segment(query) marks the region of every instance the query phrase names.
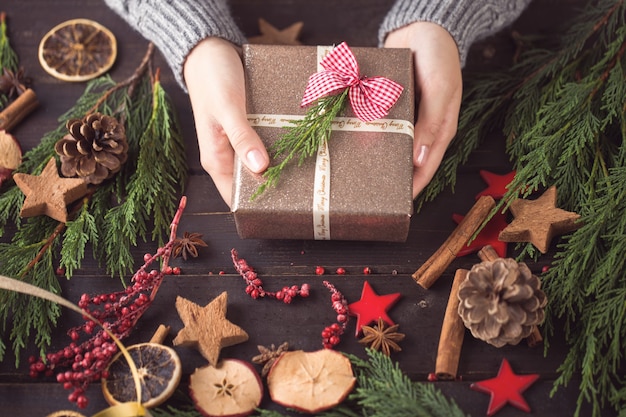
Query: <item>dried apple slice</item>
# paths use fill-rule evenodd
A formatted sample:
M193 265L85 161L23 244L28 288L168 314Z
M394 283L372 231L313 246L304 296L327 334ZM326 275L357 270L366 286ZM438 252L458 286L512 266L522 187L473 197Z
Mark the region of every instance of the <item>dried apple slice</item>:
M117 53L117 45L115 37L107 28L96 22L88 19L73 19L55 26L41 40L38 53L40 63L46 72L55 77L64 81L79 82L88 80L103 74L110 69L115 61Z
M258 374L251 364L237 359L223 359L215 367L211 365L197 369L190 377L190 394L198 410L204 415L210 417L241 417L250 415L261 403L263 392L262 382Z
M270 395L273 401L286 407L313 414L329 409L341 403L352 390L356 382L349 359L342 354L331 349L323 349L314 352L292 351L283 353L274 364L268 375L267 382Z
M0 130L0 185L2 185L3 181L10 177L12 172L20 165L22 158L22 151L20 145L14 136L13 136L4 130Z
M182 371L182 366L178 355L172 348L156 343L147 342L130 346L127 349L137 368L141 384L141 403L146 408L151 408L160 405L172 395L180 382ZM108 403L113 406L118 404L137 401L136 395L135 384L129 365L120 352L114 357L109 366L107 378L102 380L102 388L104 396Z

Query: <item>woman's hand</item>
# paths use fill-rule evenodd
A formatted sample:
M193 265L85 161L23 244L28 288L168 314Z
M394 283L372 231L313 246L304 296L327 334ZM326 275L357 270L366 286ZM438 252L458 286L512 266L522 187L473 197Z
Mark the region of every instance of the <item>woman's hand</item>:
M433 177L441 162L448 146L456 133L462 94L462 84L461 67L458 49L454 40L447 30L436 24L428 22L416 22L389 33L384 43L384 47L409 48L414 53L416 97L418 106L413 155L414 172L413 177L413 194L414 198L423 190Z
M184 76L193 111L199 147L201 165L211 177L224 201L230 206L231 200L235 152L251 172L260 173L266 169L269 163L269 156L260 138L250 126L247 119L245 85L243 66L237 47L233 44L220 38L207 38L198 44L188 56L184 66Z

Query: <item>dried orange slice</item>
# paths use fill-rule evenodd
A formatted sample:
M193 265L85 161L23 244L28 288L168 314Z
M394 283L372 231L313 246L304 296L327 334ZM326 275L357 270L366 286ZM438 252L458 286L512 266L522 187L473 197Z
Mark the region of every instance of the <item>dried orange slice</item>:
M141 384L141 404L146 408L151 408L160 405L174 393L180 381L182 373L182 366L178 355L172 348L156 343L141 343L128 347L127 349L137 368ZM137 402L135 384L129 365L120 352L114 357L109 366L107 378L102 380L102 386L104 397L110 405L117 405L122 403Z
M38 54L40 63L46 72L55 77L64 81L79 82L89 80L103 74L111 68L117 56L117 43L115 37L107 28L96 22L88 19L73 19L54 26L40 41Z
M189 390L197 409L204 415L210 417L242 417L250 415L260 405L263 395L263 388L261 379L252 365L244 361L236 359L223 359L215 367L210 365L197 369L190 377Z
M84 415L75 411L69 410L61 410L48 415L47 417L85 417Z
M276 360L267 377L268 390L273 401L286 407L312 414L316 414L340 404L352 390L356 382L350 360L342 354L331 349L322 349L314 352L296 351L285 352Z

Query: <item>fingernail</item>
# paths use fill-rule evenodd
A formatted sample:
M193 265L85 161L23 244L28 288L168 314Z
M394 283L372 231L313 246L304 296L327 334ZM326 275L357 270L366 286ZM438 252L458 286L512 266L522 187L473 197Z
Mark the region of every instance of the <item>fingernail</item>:
M259 173L264 167L266 162L264 156L260 151L256 149L252 149L246 154L247 166L253 171Z
M426 145L421 145L419 149L419 151L418 155L416 159L416 165L419 166L423 166L427 158L428 154L429 147Z

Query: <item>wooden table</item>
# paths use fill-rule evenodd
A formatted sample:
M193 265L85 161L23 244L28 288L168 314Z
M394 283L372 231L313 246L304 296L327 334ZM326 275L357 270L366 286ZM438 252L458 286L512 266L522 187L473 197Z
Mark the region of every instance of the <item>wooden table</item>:
M228 318L249 332L249 342L223 349L222 356L249 360L257 353L257 346L288 341L293 349L314 350L321 348L320 330L335 320L327 290L320 284L324 278L332 282L351 301L358 301L365 280L380 294L400 292L403 296L389 314L406 335L401 352L392 356L413 380L426 381L434 366L442 320L455 270L468 267L480 261L475 254L457 259L429 291L416 284L410 275L437 249L455 227L451 214L464 213L473 205L475 195L486 186L477 173L482 168L501 175L510 171L501 137L494 133L461 170L455 193L445 192L411 219L410 234L406 243L241 240L237 235L232 217L208 176L200 166L191 109L186 94L179 88L160 53L155 62L161 69L163 83L179 112L185 135L190 176L185 192L189 201L178 230L202 233L208 245L196 259L174 261L184 273L166 279L153 306L143 317L126 344L147 340L160 323L172 326L168 344L182 325L173 304L179 295L203 305L223 291L228 291ZM57 23L82 16L99 21L113 31L119 42L119 56L110 74L116 81L131 75L148 43L99 0L8 0L0 7L7 12L11 40L40 100L40 107L13 131L26 151L36 145L43 134L57 127L57 118L77 100L85 85L60 82L45 73L37 61L37 47L44 34ZM470 382L494 377L504 357L508 359L516 373L540 373L540 380L524 393L534 416L571 416L578 395L576 380L552 397L548 395L567 348L558 336L553 341L546 357L542 347L531 348L524 344L496 349L466 334L459 367L460 380L434 383L471 415L485 415L490 396L469 389ZM330 0L311 2L288 0L254 1L238 0L232 2L235 15L247 35L258 35L257 19L262 16L279 29L301 19L305 25L300 39L306 44L332 44L344 40L355 46L376 46L377 27L392 1L366 0L337 2ZM0 367L0 414L7 416L44 416L57 410L74 408L66 399L68 393L54 379L30 379L26 358L37 351L29 346L17 369L9 352ZM291 283L311 283L311 298L288 305L269 301L253 300L244 293L244 283L234 270L229 256L233 247L259 272L267 287L275 290ZM75 302L82 293L105 293L120 289L120 280L108 276L89 258L71 280L62 279L63 296ZM579 1L565 0L533 4L515 25L519 30L546 32ZM481 70L507 63L514 46L508 30L474 47L468 65ZM177 346L184 367L183 390L189 373L206 363L196 350ZM69 343L65 331L79 320L74 313L64 312L55 334L51 351ZM87 416L107 407L97 383L89 389L90 406L82 412ZM353 323L337 349L363 356L364 350L352 334ZM141 243L134 253L139 264L144 253L155 251L156 243ZM507 405L497 416L520 416L526 413ZM486 46L495 47L495 58L488 58L483 53ZM315 266L323 266L328 273L321 277L315 274ZM532 266L538 273L548 259ZM334 273L339 266L348 272L344 275ZM370 267L373 273L364 276L363 267ZM278 408L266 400L262 406ZM2 240L10 238L10 229Z

